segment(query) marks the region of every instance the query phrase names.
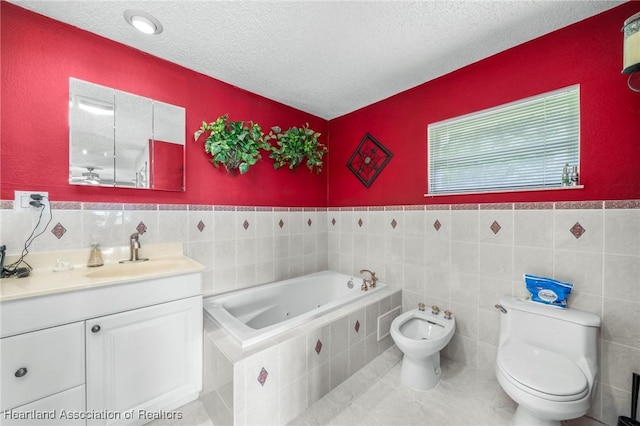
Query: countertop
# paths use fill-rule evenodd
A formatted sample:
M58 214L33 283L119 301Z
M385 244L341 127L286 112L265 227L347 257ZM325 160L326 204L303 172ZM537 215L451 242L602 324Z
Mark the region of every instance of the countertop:
M0 302L86 289L178 275L201 272L206 268L183 254L181 243L169 243L150 245L140 248L139 257L148 257L149 261L132 263L119 263L120 260L129 258L129 247L111 248L103 251L104 266L96 267L86 267L86 261L89 256L89 250L79 251L64 251L52 253L31 253L25 259L33 268L29 276L22 278L13 277L0 279ZM8 256L5 265L9 265L15 260L16 256ZM59 271L61 262L72 269Z

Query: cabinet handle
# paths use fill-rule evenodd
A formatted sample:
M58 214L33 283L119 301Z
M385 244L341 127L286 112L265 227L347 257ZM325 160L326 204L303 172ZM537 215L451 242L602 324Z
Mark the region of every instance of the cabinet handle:
M28 371L26 367L21 367L23 368L19 368L15 373L15 377L20 378L26 375Z
M99 332L101 329L102 328L98 325L94 325L91 329L92 332L95 333Z

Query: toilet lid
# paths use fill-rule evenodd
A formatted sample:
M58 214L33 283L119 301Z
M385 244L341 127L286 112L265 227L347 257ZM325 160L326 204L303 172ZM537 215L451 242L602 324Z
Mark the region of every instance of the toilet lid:
M579 399L587 392L588 384L585 376L575 363L564 355L522 343L507 343L500 348L498 358L504 372L521 384L535 391L548 395L550 398L574 396Z

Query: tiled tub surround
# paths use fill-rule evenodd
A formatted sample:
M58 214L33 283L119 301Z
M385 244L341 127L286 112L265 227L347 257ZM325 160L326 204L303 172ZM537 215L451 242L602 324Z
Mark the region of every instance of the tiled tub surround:
M398 288L387 287L272 339L264 343L242 350L238 343L212 321L205 316L204 347L204 374L202 400L209 415L215 425L276 424L286 424L330 391L393 345L390 334L378 341L377 325L378 317L401 306L401 292ZM388 320L381 328L389 329L391 318L387 316Z
M205 298L203 305L204 313L237 341L243 349L282 334L325 314L386 288L386 283L380 283L366 291L361 290L362 279L328 270L272 283Z
M601 342L600 382L589 416L609 424L616 424L618 414L629 415L631 373L640 371L640 201L598 202L444 205L328 209L329 269L345 273L359 269L362 264L377 272L381 280L402 284L404 311L422 301L452 310L457 320L457 331L442 355L475 367L494 368L499 332L499 312L493 307L501 295L527 296L521 274L530 273L573 282L574 288L568 306L598 314L602 317Z
M205 296L284 279L327 269L327 231L326 209L191 205L100 203L55 202L51 203L53 218L46 231L34 241L30 251L36 252L86 249L88 259L91 242L98 242L103 250L126 245L131 233L139 231L143 254L145 245L154 243L181 242L187 255L206 267L203 277L203 292ZM38 212L13 212L13 201L0 201L0 243L7 245L9 254L19 253L38 219Z

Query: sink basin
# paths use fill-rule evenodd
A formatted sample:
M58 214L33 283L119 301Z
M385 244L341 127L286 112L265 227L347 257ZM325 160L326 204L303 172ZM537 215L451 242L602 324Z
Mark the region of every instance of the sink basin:
M168 272L183 267L187 264L183 261L155 259L141 262L132 262L111 264L96 268L91 268L84 276L91 278L108 278L131 277L147 275L153 275Z

